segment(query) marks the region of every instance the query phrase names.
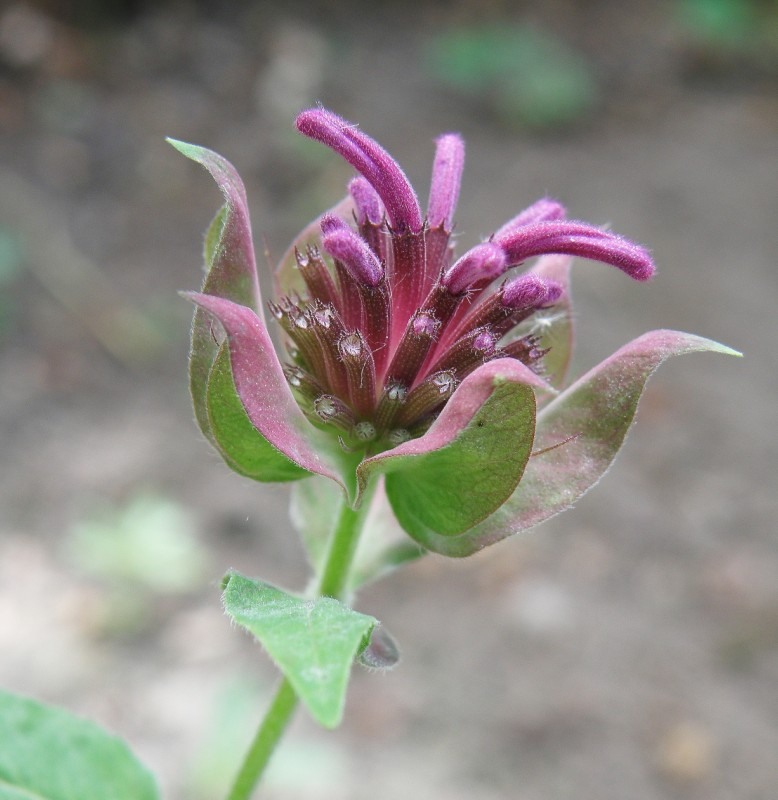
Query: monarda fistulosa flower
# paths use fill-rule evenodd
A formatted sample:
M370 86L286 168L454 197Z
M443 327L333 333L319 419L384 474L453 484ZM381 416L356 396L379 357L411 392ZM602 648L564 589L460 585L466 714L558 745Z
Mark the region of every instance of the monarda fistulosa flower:
M264 322L244 187L235 169L215 152L175 141L177 149L209 170L226 199L206 235L205 256L208 273L201 293L188 293L196 305L190 367L192 396L199 425L232 469L260 481L287 481L317 475L338 483L353 508L358 507L369 484L382 477L385 489L372 502L388 504L403 529L425 549L461 557L567 509L603 475L622 445L647 378L670 355L701 350L732 351L707 339L672 331L656 331L639 337L571 385L565 381L572 345L569 267L573 256L602 261L643 282L655 274L652 259L644 248L597 226L566 219L564 207L552 199L540 199L458 258L450 242L464 161L464 142L454 133L438 138L426 214L403 170L381 146L350 123L323 109L310 109L297 118L298 131L336 151L357 171L345 199L302 232L275 270L276 298L266 305L283 338L283 355L279 359Z

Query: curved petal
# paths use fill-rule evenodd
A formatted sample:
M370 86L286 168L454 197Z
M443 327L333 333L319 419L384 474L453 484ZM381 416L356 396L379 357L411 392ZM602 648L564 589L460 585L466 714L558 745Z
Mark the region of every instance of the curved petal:
M740 354L721 344L691 334L659 329L643 335L623 347L555 398L539 415L535 451L516 490L503 506L484 521L458 537L440 536L430 530L425 533L428 548L444 555L462 557L535 525L570 507L604 475L621 447L633 420L639 399L651 374L670 356L694 352L709 351L735 355Z
M257 276L250 220L244 185L235 168L225 159L209 149L168 138L169 143L185 156L205 167L216 182L226 202L216 215L207 232L205 242L205 257L206 275L202 289L204 293L217 295L257 310L262 306ZM192 327L189 366L190 388L196 419L205 436L215 445L206 407L206 396L208 376L217 354L219 345L212 335L210 318L203 311L196 309Z
M522 475L531 451L535 426L535 400L533 388L549 389L542 379L518 361L506 358L484 364L464 380L425 435L364 461L356 471L361 491L371 476L386 474L386 491L394 513L407 533L427 548L426 531L430 530L443 537L455 536L487 517L509 497Z
M558 220L537 222L513 229L507 235L493 238L494 243L503 248L509 261L517 264L532 256L555 253L580 256L615 266L633 278L640 281L649 280L655 273L655 266L649 252L643 247L618 235L583 222Z
M566 209L557 201L548 197L543 197L522 211L504 224L493 234L493 238L500 239L508 236L517 229L538 222L563 220L566 216Z
M353 464L334 439L314 427L303 415L290 390L264 324L252 310L225 299L197 293L184 293L188 298L215 317L224 328L229 344L229 352L235 388L251 424L270 444L295 464L306 470L332 479L339 483L351 498L354 493Z
M401 167L381 145L352 124L332 112L322 108L313 108L302 112L297 116L296 127L299 132L326 145L339 154L369 181L380 197L386 210L388 219L393 228L400 230L420 231L424 223L416 194Z

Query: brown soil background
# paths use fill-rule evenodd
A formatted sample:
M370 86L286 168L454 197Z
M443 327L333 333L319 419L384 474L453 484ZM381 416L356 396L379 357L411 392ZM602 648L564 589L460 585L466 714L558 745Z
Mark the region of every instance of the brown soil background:
M91 23L78 3L3 7L0 24L0 228L23 241L21 272L2 289L6 314L0 337L0 686L65 706L120 733L159 777L166 798L218 798L276 679L272 665L250 639L231 627L219 608L218 581L229 566L295 589L306 584L305 557L286 519L287 488L255 485L229 473L193 426L185 380L189 308L174 292L199 285L201 235L220 199L207 177L164 144L165 134L211 146L231 159L246 180L257 239L278 255L302 224L340 198L350 171L335 157L300 146L291 128L295 112L317 100L358 122L397 156L424 198L436 133L459 129L469 149L457 227L465 247L544 193L565 201L573 217L599 222L652 247L661 273L642 287L603 266L580 262L575 272L579 373L646 329L672 326L705 335L745 351L744 360L690 355L664 366L649 387L630 440L612 472L574 510L464 562L429 557L361 593L357 607L382 619L402 645L403 662L385 677L356 670L342 728L324 733L300 713L261 796L310 800L421 798L499 800L772 800L778 791L778 629L776 301L778 297L778 98L775 72L744 57L699 50L673 22L673 3L438 4L234 6L126 3L126 18ZM424 67L425 52L437 31L486 19L542 25L587 55L602 85L599 106L569 130L539 133L505 125L491 107L441 86ZM177 594L123 586L143 599L142 613L125 623L112 581L88 573L68 555L73 526L103 502L120 505L149 488L190 510L194 540L206 556L199 589ZM163 335L144 346L140 313L150 314ZM208 727L227 717L234 733L208 734ZM26 17L9 28L8 15L21 9Z

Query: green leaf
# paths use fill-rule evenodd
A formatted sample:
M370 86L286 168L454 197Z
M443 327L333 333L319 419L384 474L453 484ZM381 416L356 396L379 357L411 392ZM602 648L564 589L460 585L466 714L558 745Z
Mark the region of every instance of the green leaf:
M33 700L0 691L0 800L156 800L159 796L153 777L135 758L124 743L89 721L77 717L61 709L50 707Z
M416 520L444 535L457 535L488 516L512 491L520 479L530 455L534 434L535 401L533 389L526 385L506 382L498 386L469 424L449 446L418 456L404 468L386 476L386 490L396 516L405 529L411 533L420 531Z
M398 520L407 533L425 547L429 546L429 530L442 537L458 535L482 521L509 497L519 482L530 455L534 436L536 403L533 388L523 381L525 368L509 359L487 363L466 379L427 434L367 461L360 467L363 479L372 469L386 474L385 485L390 504Z
M206 396L208 418L214 442L228 465L237 473L258 481L277 482L297 480L311 473L295 464L272 445L252 424L237 393L231 369L229 348L224 344L220 349L210 373Z
M358 613L332 598L304 599L284 592L274 586L247 578L237 573L227 575L223 599L227 614L256 637L288 680L315 720L325 727L334 728L341 721L351 666L355 658L368 645L370 635L377 622L373 617Z
M214 317L227 335L232 379L241 404L252 426L275 448L296 464L309 472L327 476L339 484L350 498L356 491L355 467L360 453L346 453L335 436L314 426L306 417L292 394L264 323L251 309L221 297L197 293L187 292L183 294Z
M235 168L225 159L214 152L202 147L168 138L169 143L185 156L205 167L219 186L225 201L210 224L206 234L204 252L206 275L202 288L202 292L231 300L261 313L261 300L256 269L249 214L244 185ZM206 437L215 444L207 413L206 396L208 377L219 348L210 316L201 309L196 309L193 320L189 366L190 388L197 422Z
M208 227L204 238L203 253L204 264L207 272L213 264L218 255L218 250L223 234L225 226L229 218L230 210L230 205L225 203L217 212Z
M426 533L429 548L446 556L464 557L505 538L534 526L571 506L605 474L621 448L634 419L639 400L651 375L664 361L673 356L706 351L735 355L740 354L725 346L692 334L667 330L651 331L630 342L579 379L544 408L538 416L535 449L520 483L509 499L484 521L457 537L441 537L429 529Z

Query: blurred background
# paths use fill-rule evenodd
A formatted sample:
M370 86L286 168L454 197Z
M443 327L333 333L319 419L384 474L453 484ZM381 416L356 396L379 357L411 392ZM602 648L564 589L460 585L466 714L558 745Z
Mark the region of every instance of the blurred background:
M778 4L773 0L601 0L276 3L30 1L1 4L0 31L0 686L65 706L120 733L159 777L166 797L205 800L221 797L276 680L259 647L228 624L219 607L218 580L229 566L292 588L306 584L306 561L286 518L287 488L255 485L230 473L200 437L185 388L189 307L175 292L200 286L202 233L221 200L208 176L164 144L166 135L210 146L231 159L247 183L258 247L278 256L298 229L341 197L351 172L339 158L293 133L294 114L318 100L360 125L396 155L425 199L436 133L457 129L467 138L468 154L457 226L462 247L470 246L543 194L563 200L573 217L606 225L653 248L660 275L645 287L600 264L575 266L579 373L649 328L691 329L745 351L744 360L700 355L676 359L654 377L618 466L572 512L464 562L428 557L363 592L357 607L382 619L405 651L400 667L384 677L357 671L341 730L325 733L300 714L272 769L264 796L279 800L424 799L773 800L778 784L778 629L776 300L778 296Z

